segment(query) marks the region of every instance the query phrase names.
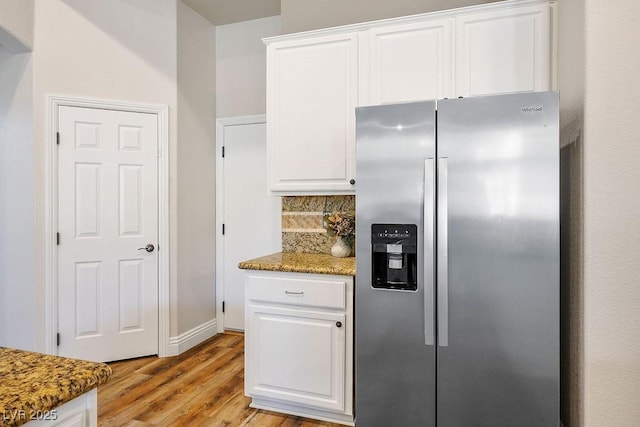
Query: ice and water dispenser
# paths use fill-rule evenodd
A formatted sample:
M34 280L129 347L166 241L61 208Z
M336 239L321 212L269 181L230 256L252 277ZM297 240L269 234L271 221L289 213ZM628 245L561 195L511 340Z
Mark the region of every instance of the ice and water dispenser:
M417 226L413 224L372 224L371 229L372 263L372 287L380 289L387 289L411 291L417 290Z

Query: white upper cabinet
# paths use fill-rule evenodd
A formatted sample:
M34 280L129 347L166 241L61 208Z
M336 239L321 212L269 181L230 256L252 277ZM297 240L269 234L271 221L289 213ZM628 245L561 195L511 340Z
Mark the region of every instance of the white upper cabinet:
M484 95L511 92L538 91L551 90L551 16L549 4L520 7L508 7L504 9L459 16L456 20L456 96Z
M556 2L543 0L510 0L469 7L288 35L267 39L267 118L268 174L270 193L279 195L353 194L355 189L351 182L355 175L355 106L515 92L554 90L555 58L554 18Z
M301 194L349 193L354 191L350 180L354 178L355 110L357 103L357 33L338 34L270 44L267 49L267 126L269 187L274 192Z
M452 87L452 20L446 19L400 25L390 25L372 28L361 38L361 68L361 105L373 105L398 102L437 99L453 96Z

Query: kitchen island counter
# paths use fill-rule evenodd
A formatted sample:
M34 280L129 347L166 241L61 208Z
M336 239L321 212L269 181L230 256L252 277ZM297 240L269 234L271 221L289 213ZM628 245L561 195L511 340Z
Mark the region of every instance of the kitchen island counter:
M273 254L241 262L239 264L239 269L306 273L325 274L355 276L355 257L337 258L327 254L293 253L283 252Z
M23 424L33 419L42 419L48 412L105 383L112 373L111 368L103 363L98 363L0 347L0 426L15 426Z

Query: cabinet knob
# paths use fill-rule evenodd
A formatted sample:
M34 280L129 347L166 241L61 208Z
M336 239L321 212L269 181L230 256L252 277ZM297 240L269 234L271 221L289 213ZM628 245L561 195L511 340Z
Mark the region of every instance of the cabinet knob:
M339 329L342 325L343 324L339 321L338 322L337 320L336 325Z
M352 179L349 181L351 185L354 185L355 183L355 179Z

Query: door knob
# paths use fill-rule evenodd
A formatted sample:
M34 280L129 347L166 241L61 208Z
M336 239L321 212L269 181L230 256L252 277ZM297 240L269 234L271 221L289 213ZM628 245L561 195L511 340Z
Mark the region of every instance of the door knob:
M337 320L336 325L339 329L342 325L343 324L339 321L338 322Z
M148 252L153 252L155 248L153 244L148 244L144 247L140 248L137 249L140 250L146 250Z

